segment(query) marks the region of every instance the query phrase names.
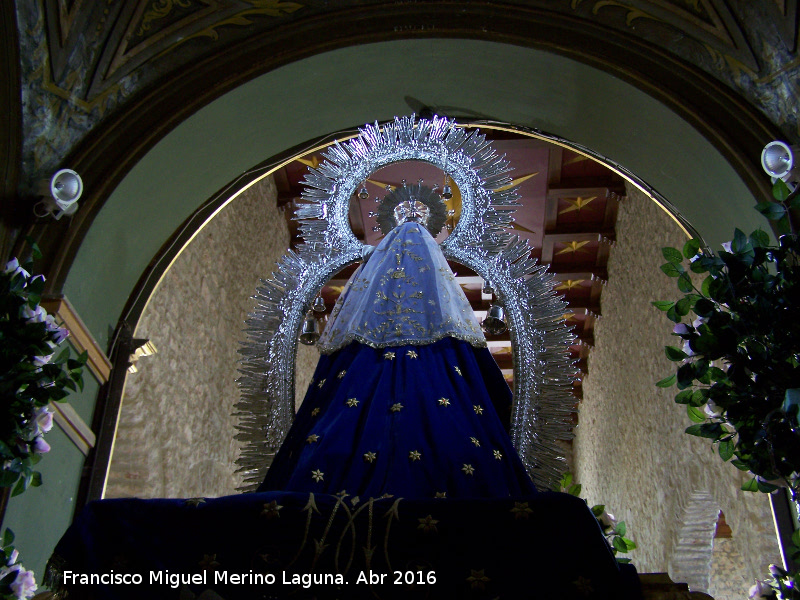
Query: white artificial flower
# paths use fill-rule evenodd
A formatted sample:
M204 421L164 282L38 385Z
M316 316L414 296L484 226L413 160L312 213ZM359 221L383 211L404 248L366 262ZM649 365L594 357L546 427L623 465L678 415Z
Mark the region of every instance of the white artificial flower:
M47 316L48 316L46 312L41 306L37 306L35 309L31 309L28 305L25 305L22 310L22 316L29 322L34 322L36 323L45 322Z
M757 580L755 585L752 586L749 591L749 599L754 600L762 598L769 598L773 597L773 589L769 585L762 581Z
M673 331L673 333L680 335L685 334L689 334L690 332L689 326L683 323L678 323L674 326Z
M709 418L717 417L721 415L724 410L711 400L709 400L704 407L704 411Z
M69 335L69 332L66 328L60 327L54 332L55 336L54 343L59 344L63 342Z
M26 278L30 278L30 274L24 269L20 266L18 260L14 258L8 262L5 269L4 273L11 273L12 277L18 273L22 273Z
M14 549L11 554L8 560L8 564L9 566L14 564L18 561L19 553L17 549Z
M617 527L617 522L613 514L611 514L604 510L602 514L598 518L604 530L613 530Z
M729 253L733 253L732 248L732 242L726 242L721 244L723 249L727 252Z
M29 571L21 567L14 582L10 586L12 591L15 595L15 598L19 600L27 600L33 597L38 587L36 583L33 571Z
M33 363L38 367L44 366L44 365L48 364L53 357L55 353L45 356L35 356L33 359Z
M53 412L46 406L37 408L34 418L39 429L44 433L48 433L52 428L53 424Z
M696 329L697 329L703 324L707 322L707 319L703 317L699 317L693 321L692 326Z
M772 565L769 565L769 570L773 578L777 578L781 577L786 574L785 573L781 568L774 564L770 564Z
M696 354L693 350L690 345L689 340L685 340L683 344L683 352L688 356L695 356Z

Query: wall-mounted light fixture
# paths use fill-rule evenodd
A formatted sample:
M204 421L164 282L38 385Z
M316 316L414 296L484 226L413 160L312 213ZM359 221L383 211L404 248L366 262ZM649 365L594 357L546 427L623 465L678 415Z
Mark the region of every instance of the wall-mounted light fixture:
M83 190L83 183L81 178L75 171L68 169L61 169L53 175L51 179L40 182L38 189L39 194L42 199L34 205L34 214L38 217L44 217L51 216L57 220L64 216L69 216L75 213L78 207L77 201L81 197Z

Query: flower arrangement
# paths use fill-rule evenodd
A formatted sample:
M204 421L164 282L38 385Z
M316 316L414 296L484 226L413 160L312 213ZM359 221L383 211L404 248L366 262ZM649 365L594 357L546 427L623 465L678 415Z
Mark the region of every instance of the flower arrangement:
M83 388L82 370L87 358L86 352L76 359L71 359L69 347L58 351L58 347L66 338L69 332L57 325L53 316L48 314L39 304L44 286L44 276L30 274L33 259L42 257L38 248L34 243L32 259L23 264L16 259L11 260L0 275L0 396L2 403L0 414L0 487L12 488L12 496L22 493L30 486L41 486L41 475L32 469L50 448L43 435L52 428L53 413L46 407L50 402L64 399L70 392Z
M800 599L800 590L798 590L796 582L798 574L788 572L776 565L770 565L770 579L763 581L757 581L749 590L749 599L754 600L773 600L777 599L782 600L796 600Z
M0 548L0 555L3 559L3 565L0 569L0 599L5 600L25 600L32 598L38 587L35 580L33 572L25 569L19 561L19 552L13 547L14 535L10 529L6 529L2 538L2 548Z
M623 564L631 563L631 559L627 557L617 557L617 553L627 553L636 548L635 542L627 538L627 528L624 521L617 522L613 514L607 513L605 505L593 505L591 510L602 530L618 563ZM559 488L555 491L560 491L574 496L579 497L582 490L581 484L573 483L573 475L569 472L564 474L559 483Z
M788 487L796 501L800 477L800 322L796 317L800 308L800 241L795 234L781 235L779 245L770 245L769 235L759 229L748 236L737 229L732 240L716 255L704 248L694 239L688 241L681 251L666 247L662 251L667 262L660 267L666 275L677 279L677 286L684 296L676 302L653 302L674 323L673 334L681 340L681 346L666 346L666 356L677 364L677 372L655 384L661 387L678 386L675 402L685 405L689 419L695 423L686 429L686 433L708 439L717 444L720 457L754 477L741 488L748 491L773 492L779 485ZM699 288L694 284L690 273L707 274ZM778 185L777 197L783 195Z

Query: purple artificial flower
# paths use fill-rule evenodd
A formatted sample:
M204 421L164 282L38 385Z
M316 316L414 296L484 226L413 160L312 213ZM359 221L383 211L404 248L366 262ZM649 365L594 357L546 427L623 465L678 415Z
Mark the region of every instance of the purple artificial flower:
M723 249L724 250L729 253L733 253L732 248L732 242L726 242L721 244L721 245Z
M36 454L44 454L50 451L51 447L44 439L41 435L38 435L33 442L33 452Z
M677 323L673 329L673 333L678 335L682 335L689 334L691 331L687 325L683 323Z
M33 597L38 587L35 580L33 572L20 567L15 580L10 586L12 591L15 595L16 599L21 600L26 600Z

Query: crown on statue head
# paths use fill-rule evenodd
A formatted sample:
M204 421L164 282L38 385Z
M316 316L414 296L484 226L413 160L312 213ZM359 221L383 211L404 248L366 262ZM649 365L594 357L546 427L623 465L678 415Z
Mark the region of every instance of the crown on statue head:
M387 195L381 200L377 213L377 222L384 235L402 223L410 221L419 223L427 228L434 237L438 235L447 220L447 209L445 203L435 189L423 185L422 180L416 184L406 185L391 189Z

